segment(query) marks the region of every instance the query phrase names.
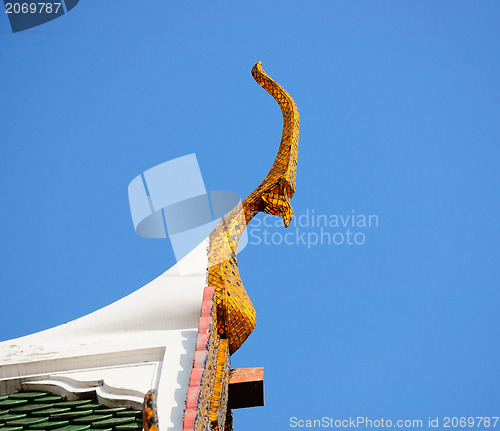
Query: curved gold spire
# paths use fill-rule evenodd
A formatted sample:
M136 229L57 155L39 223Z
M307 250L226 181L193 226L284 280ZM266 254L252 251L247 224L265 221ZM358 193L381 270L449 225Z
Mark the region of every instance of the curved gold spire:
M295 192L298 147L299 129L299 115L297 107L294 101L288 93L278 84L267 75L262 68L261 62L257 62L252 69L252 74L257 83L273 96L278 103L281 109L283 117L283 128L281 141L277 156L270 171L262 183L254 192L258 192L266 183L279 181L277 182L282 183L288 199L292 197ZM286 227L288 225L285 220Z
M215 302L217 309L217 329L220 337L228 339L229 350L231 354L237 350L254 329L256 321L255 310L243 286L239 275L236 258L236 250L240 237L250 220L259 212L281 216L287 227L294 213L289 201L295 192L295 185L298 145L299 115L295 102L284 89L265 73L260 61L252 68L252 74L257 83L273 96L280 106L283 116L283 128L282 137L277 156L268 174L258 187L236 207L227 214L210 234L208 285L215 287Z

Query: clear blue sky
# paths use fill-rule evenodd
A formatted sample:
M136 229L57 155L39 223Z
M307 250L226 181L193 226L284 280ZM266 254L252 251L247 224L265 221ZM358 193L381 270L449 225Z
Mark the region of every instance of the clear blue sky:
M266 407L235 411L235 430L290 430L290 417L304 418L364 416L371 418L405 419L452 416L500 416L499 148L500 144L500 4L496 1L332 1L174 2L168 1L82 0L69 14L34 29L12 34L5 14L0 14L1 116L0 174L2 187L0 341L21 336L69 321L109 304L142 286L176 262L168 241L145 239L135 235L128 205L127 186L136 175L162 162L196 152L208 190L230 190L245 196L263 179L273 161L281 134L281 114L274 100L254 82L249 71L256 61L295 97L301 117L297 190L292 202L297 214L377 214L379 227L355 228L367 239L363 245L251 245L239 257L240 274L258 313L257 328L232 361L233 367L265 366ZM318 227L299 227L299 233L318 234ZM326 233L345 232L345 228L326 227ZM268 233L287 232L274 226Z

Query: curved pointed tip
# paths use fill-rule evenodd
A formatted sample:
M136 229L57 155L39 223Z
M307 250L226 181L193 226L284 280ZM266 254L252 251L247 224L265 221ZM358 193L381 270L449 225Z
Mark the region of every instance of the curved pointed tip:
M253 66L252 70L252 74L255 78L255 74L260 73L264 73L262 66L262 62L260 61L259 61Z

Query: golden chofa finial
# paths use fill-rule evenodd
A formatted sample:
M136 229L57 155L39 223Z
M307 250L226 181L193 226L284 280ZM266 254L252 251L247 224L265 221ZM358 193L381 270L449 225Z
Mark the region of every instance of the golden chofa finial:
M257 190L266 183L273 182L284 182L284 187L286 190L288 198L291 198L295 192L299 131L299 115L297 107L291 96L277 83L266 74L262 68L261 62L257 62L252 69L252 74L257 83L267 91L277 102L281 109L283 117L283 126L282 137L276 159L268 174Z
M242 284L237 267L236 250L241 235L252 218L259 212L280 216L287 228L294 213L289 201L295 192L299 126L299 114L295 103L291 96L277 83L265 73L260 61L252 68L252 74L257 83L267 91L279 103L283 116L283 128L282 137L276 158L268 174L258 187L236 207L225 216L210 235L208 285L215 287L215 299L217 318L217 329L220 337L228 340L230 354L237 350L254 329L256 321L255 310Z

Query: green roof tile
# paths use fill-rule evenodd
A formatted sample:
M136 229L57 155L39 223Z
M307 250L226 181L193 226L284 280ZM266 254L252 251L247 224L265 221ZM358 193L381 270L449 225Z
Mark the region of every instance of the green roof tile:
M64 408L52 407L54 408L50 408L32 412L31 415L34 416L45 416L43 415L51 416L51 415L63 413L68 412L71 410L69 407Z
M69 421L47 421L49 422L44 422L36 424L29 426L29 429L38 430L51 430L56 428L60 428L69 425Z
M8 410L0 410L0 416L4 414L6 414L10 411Z
M9 398L9 395L0 395L0 401L4 400Z
M33 411L46 409L52 407L53 404L36 404L32 403L34 404L28 404L17 407L12 408L8 411L10 411L10 413L27 412L25 413L33 412Z
M80 411L67 411L69 412L51 414L51 419L71 419L85 416L93 414L93 410L82 410Z
M0 407L2 410L6 408L9 408L23 405L28 403L28 400L20 400L12 399L8 399L6 400L0 401Z
M4 423L7 421L17 419L25 418L28 415L24 414L8 414L0 416L0 422Z
M132 431L141 430L143 427L143 425L138 425L134 423L128 423L130 424L125 424L116 426L115 429L117 431Z
M6 426L13 426L11 425L18 426L27 426L42 422L46 422L49 418L48 417L36 418L31 417L27 417L25 418L13 420L8 420L10 421L6 422Z
M143 427L143 421L141 420L136 420L136 421L125 424L115 426L115 430L120 431L131 431L139 429L140 431Z
M100 409L106 407L104 406L96 403L92 403L92 404L81 405L74 407L78 410L83 409L93 409L95 410Z
M23 427L21 426L18 426L14 427L4 427L3 426L2 431L22 431L23 429Z
M99 409L98 413L101 414L116 413L125 411L129 410L129 411L131 410L125 407L109 408L103 407L105 408Z
M86 424L90 424L92 423L101 421L112 418L112 414L109 414L105 415L91 415L78 418L77 418L72 421L76 424L82 424L82 423Z
M57 405L61 407L75 407L87 404L87 405L92 403L92 400L75 400L71 401L66 401L58 403Z
M58 428L52 431L82 431L90 429L90 425L70 425L60 428Z
M8 397L11 399L24 399L29 400L46 396L49 394L45 392L19 392L21 393L12 394Z
M128 410L115 413L114 416L119 417L134 417L142 420L142 411L137 411L128 409Z
M112 418L92 423L92 427L94 428L113 427L118 425L122 425L126 423L135 422L134 418L129 417L126 417L122 418Z
M65 400L64 399L64 397L60 396L49 395L44 397L38 398L32 401L35 403L53 403L61 401Z

